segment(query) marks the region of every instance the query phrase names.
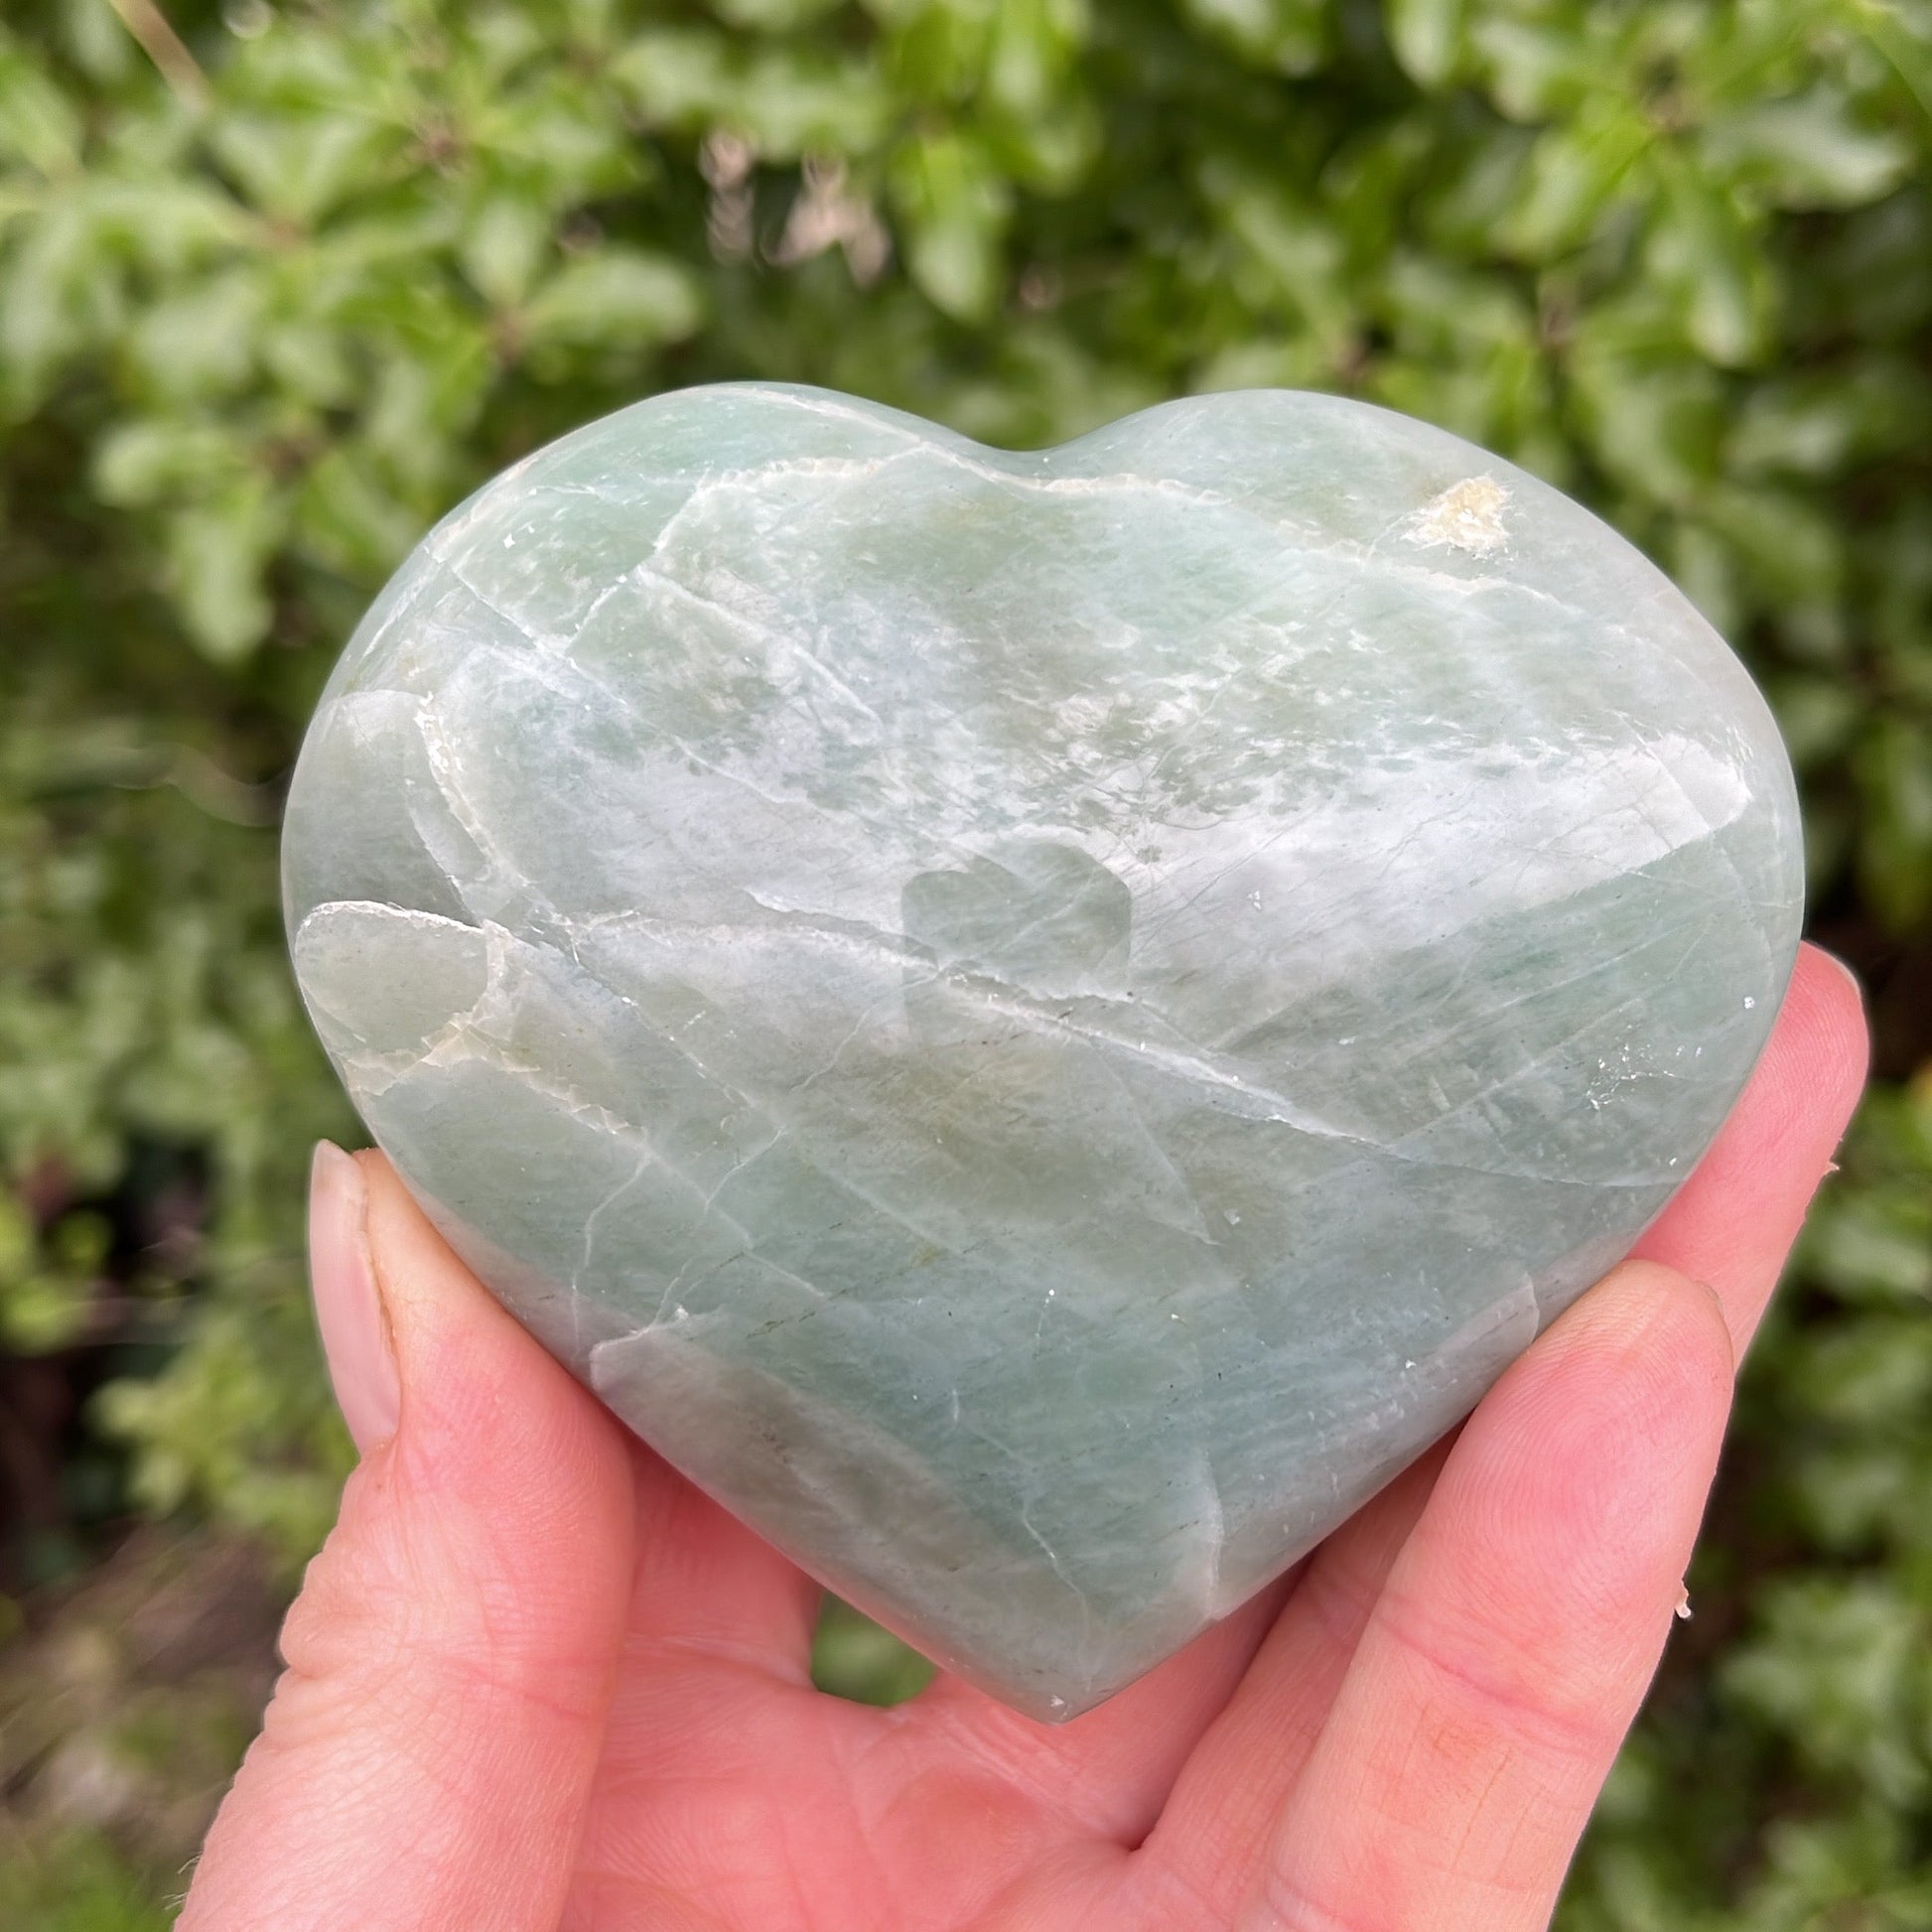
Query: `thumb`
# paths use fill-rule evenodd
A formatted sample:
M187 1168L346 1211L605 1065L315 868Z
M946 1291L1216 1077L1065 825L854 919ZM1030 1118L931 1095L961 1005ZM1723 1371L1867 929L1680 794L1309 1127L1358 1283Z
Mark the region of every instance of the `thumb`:
M341 1404L364 1456L281 1635L287 1670L209 1836L179 1926L182 1932L296 1932L354 1925L442 1932L552 1928L560 1915L615 1677L630 1579L632 1519L628 1454L621 1429L485 1293L434 1232L379 1155L352 1159L325 1143L316 1156L311 1210L312 1269L321 1326Z

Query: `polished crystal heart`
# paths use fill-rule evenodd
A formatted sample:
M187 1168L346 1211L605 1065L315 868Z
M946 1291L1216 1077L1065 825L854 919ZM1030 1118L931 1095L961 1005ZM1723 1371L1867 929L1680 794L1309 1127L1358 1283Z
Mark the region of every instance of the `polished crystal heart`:
M440 1229L510 1309L666 1458L805 1567L944 1664L1035 1716L1069 1717L1134 1679L1282 1571L1463 1413L1551 1316L1619 1257L1697 1162L1758 1055L1793 963L1802 889L1796 798L1772 719L1737 661L1680 594L1618 535L1546 484L1442 431L1347 400L1266 391L1173 402L1040 455L990 451L911 417L818 390L732 384L648 400L539 451L451 514L404 565L353 637L314 720L287 809L287 906L302 989L358 1110Z

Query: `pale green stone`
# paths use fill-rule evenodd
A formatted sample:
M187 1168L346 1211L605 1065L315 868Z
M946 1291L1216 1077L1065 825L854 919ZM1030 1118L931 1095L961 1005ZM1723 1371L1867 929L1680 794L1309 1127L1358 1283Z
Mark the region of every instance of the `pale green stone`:
M1700 1157L1759 1053L1791 969L1800 913L1800 835L1790 772L1769 714L1735 658L1669 582L1608 528L1545 484L1448 434L1373 408L1310 394L1246 392L1169 404L1042 455L993 452L898 413L812 389L738 385L665 395L593 425L526 460L445 519L395 577L347 648L309 734L287 814L287 904L303 991L358 1109L440 1227L513 1311L665 1456L818 1576L947 1665L1035 1716L1067 1717L1115 1691L1249 1596L1458 1418L1552 1315L1625 1251Z

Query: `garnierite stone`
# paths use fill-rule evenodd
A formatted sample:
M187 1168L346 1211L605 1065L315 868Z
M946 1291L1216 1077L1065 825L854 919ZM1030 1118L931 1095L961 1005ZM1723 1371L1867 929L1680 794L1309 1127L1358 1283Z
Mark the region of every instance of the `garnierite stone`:
M1307 393L1239 392L1168 404L1038 455L991 451L911 417L824 391L748 383L671 393L604 419L521 462L439 524L379 597L329 684L295 774L284 843L288 916L303 993L360 1113L438 1227L526 1325L676 1466L819 1577L952 1669L1036 1717L1070 1717L1134 1679L1282 1571L1460 1416L1552 1316L1625 1252L1703 1153L1761 1049L1793 964L1802 890L1796 797L1772 719L1741 667L1688 602L1623 539L1548 485L1449 434L1368 406Z

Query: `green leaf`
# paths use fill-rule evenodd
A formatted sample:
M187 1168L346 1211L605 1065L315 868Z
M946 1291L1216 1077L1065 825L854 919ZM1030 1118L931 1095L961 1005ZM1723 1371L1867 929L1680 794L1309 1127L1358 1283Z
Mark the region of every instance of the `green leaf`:
M1881 1197L1867 1196L1830 1204L1807 1237L1807 1255L1822 1277L1836 1290L1852 1298L1909 1303L1932 1297L1932 1226L1928 1226L1924 1200L1916 1203L1917 1213L1900 1212Z
M1463 0L1384 0L1384 22L1391 49L1405 71L1423 87L1436 88L1448 81L1457 68L1463 23Z
M1646 248L1646 259L1657 287L1672 290L1686 340L1704 358L1725 367L1747 363L1764 350L1773 296L1746 212L1699 172L1671 155L1664 170L1669 184L1658 206Z
M1526 18L1483 6L1471 20L1468 37L1490 96L1503 113L1518 121L1541 121L1572 112L1602 87L1601 52L1588 42L1583 10L1565 10L1540 18Z
M883 1628L836 1598L825 1598L812 1649L811 1682L824 1693L867 1704L889 1706L903 1702L923 1690L933 1675L932 1665Z
M1692 359L1663 352L1652 300L1640 298L1626 306L1601 305L1576 326L1568 360L1571 394L1588 453L1635 502L1688 503L1716 473L1725 419L1724 391L1712 371Z
M1733 545L1693 515L1676 517L1671 531L1668 564L1673 579L1718 632L1728 639L1740 636L1744 630L1746 602L1740 560ZM1799 754L1787 735L1787 743L1795 761Z
M1835 601L1844 590L1846 545L1843 530L1813 501L1791 489L1725 483L1704 490L1698 507L1704 521L1732 545L1745 569L1750 595L1762 608L1775 611L1785 607Z
M354 581L373 587L404 557L420 533L420 512L392 489L367 451L352 445L329 450L304 476L294 506L295 527L306 550Z
M358 190L374 183L397 142L395 134L373 119L352 112L233 114L219 118L208 139L222 166L254 207L282 222L306 226L320 219Z
M213 502L181 509L170 518L166 532L165 551L170 589L191 636L206 655L218 662L234 662L255 647L267 633L273 613L264 579L282 520L279 506L256 486L231 491Z
M1237 264L1237 286L1245 302L1264 313L1284 311L1299 318L1314 337L1331 368L1353 353L1361 318L1348 283L1343 241L1315 205L1284 189L1261 172L1238 167L1215 155L1202 169L1202 188L1218 212Z
M912 279L938 309L961 323L979 321L990 315L1004 293L1005 275L1002 242L1011 204L1010 193L981 146L949 130L917 138L896 155L889 178L907 232L905 251Z
M1852 743L1862 722L1863 710L1858 694L1845 681L1796 673L1780 678L1769 690L1781 732L1794 764L1802 770L1840 759Z
M48 178L70 177L80 165L81 123L70 102L50 76L24 55L0 39L0 155L16 155Z
M190 270L260 248L269 238L261 222L208 181L196 178L145 175L136 168L126 175L108 174L89 183L88 201L99 226L103 250L123 254L169 287Z
M103 436L94 451L93 484L105 502L128 507L158 502L200 486L217 485L246 472L246 456L237 438L222 426L198 416L131 417Z
M1887 0L1858 0L1848 9L1852 30L1863 35L1896 74L1908 96L1928 121L1932 121L1932 21L1927 20L1923 7L1892 4Z
M254 352L271 293L261 277L247 268L190 283L177 294L152 302L129 331L128 350L145 386L158 396L184 403L233 392L245 387L254 367Z
M1494 240L1507 252L1530 261L1548 261L1578 246L1588 236L1612 200L1646 195L1648 183L1629 181L1630 173L1656 137L1651 126L1622 103L1607 99L1596 103L1574 123L1551 128L1536 141L1518 184L1513 204L1494 229Z
M15 394L31 402L67 367L110 337L123 306L124 266L103 243L108 237L97 207L83 193L68 192L45 202L12 249L0 282L0 371Z
M841 5L843 0L714 0L715 8L721 18L734 27L759 33L786 33L814 22Z
M1880 199L1905 179L1915 160L1911 144L1893 129L1863 123L1843 90L1823 83L1795 98L1757 104L1712 120L1703 131L1702 146L1708 167L1759 192L1772 205L1788 208L1852 207Z
M1890 715L1879 718L1859 752L1857 770L1869 821L1861 856L1863 881L1879 910L1896 929L1908 930L1932 912L1932 727L1909 717Z
M1286 74L1305 74L1318 69L1327 50L1331 10L1326 0L1183 0L1184 12L1205 31L1235 48L1248 63Z
M1899 358L1878 353L1849 369L1795 372L1768 380L1753 390L1738 412L1728 440L1728 461L1741 476L1773 472L1827 479L1851 467L1912 450L1932 432L1932 386L1924 374Z
M0 1920L35 1932L165 1932L177 1916L163 1895L166 1889L104 1832L66 1824L19 1837L0 1856Z
M614 245L566 264L540 287L521 313L524 340L533 346L564 345L631 350L650 348L689 335L703 318L703 293L688 268L661 255Z
M792 160L809 151L853 155L871 153L886 137L892 121L892 103L869 62L825 62L778 52L748 61L720 91L715 105L716 117L753 141L759 154L774 160Z
M726 38L709 29L662 27L638 35L610 63L610 75L628 95L649 127L699 129L720 115L731 85L730 55Z
M986 66L983 99L1000 113L1019 119L1050 113L1064 98L1089 36L1090 21L1084 0L997 0ZM1322 0L1269 0L1279 7L1319 10Z
M551 223L544 208L521 196L498 194L485 199L468 217L457 255L464 273L489 303L502 309L516 305L529 290L551 238Z

